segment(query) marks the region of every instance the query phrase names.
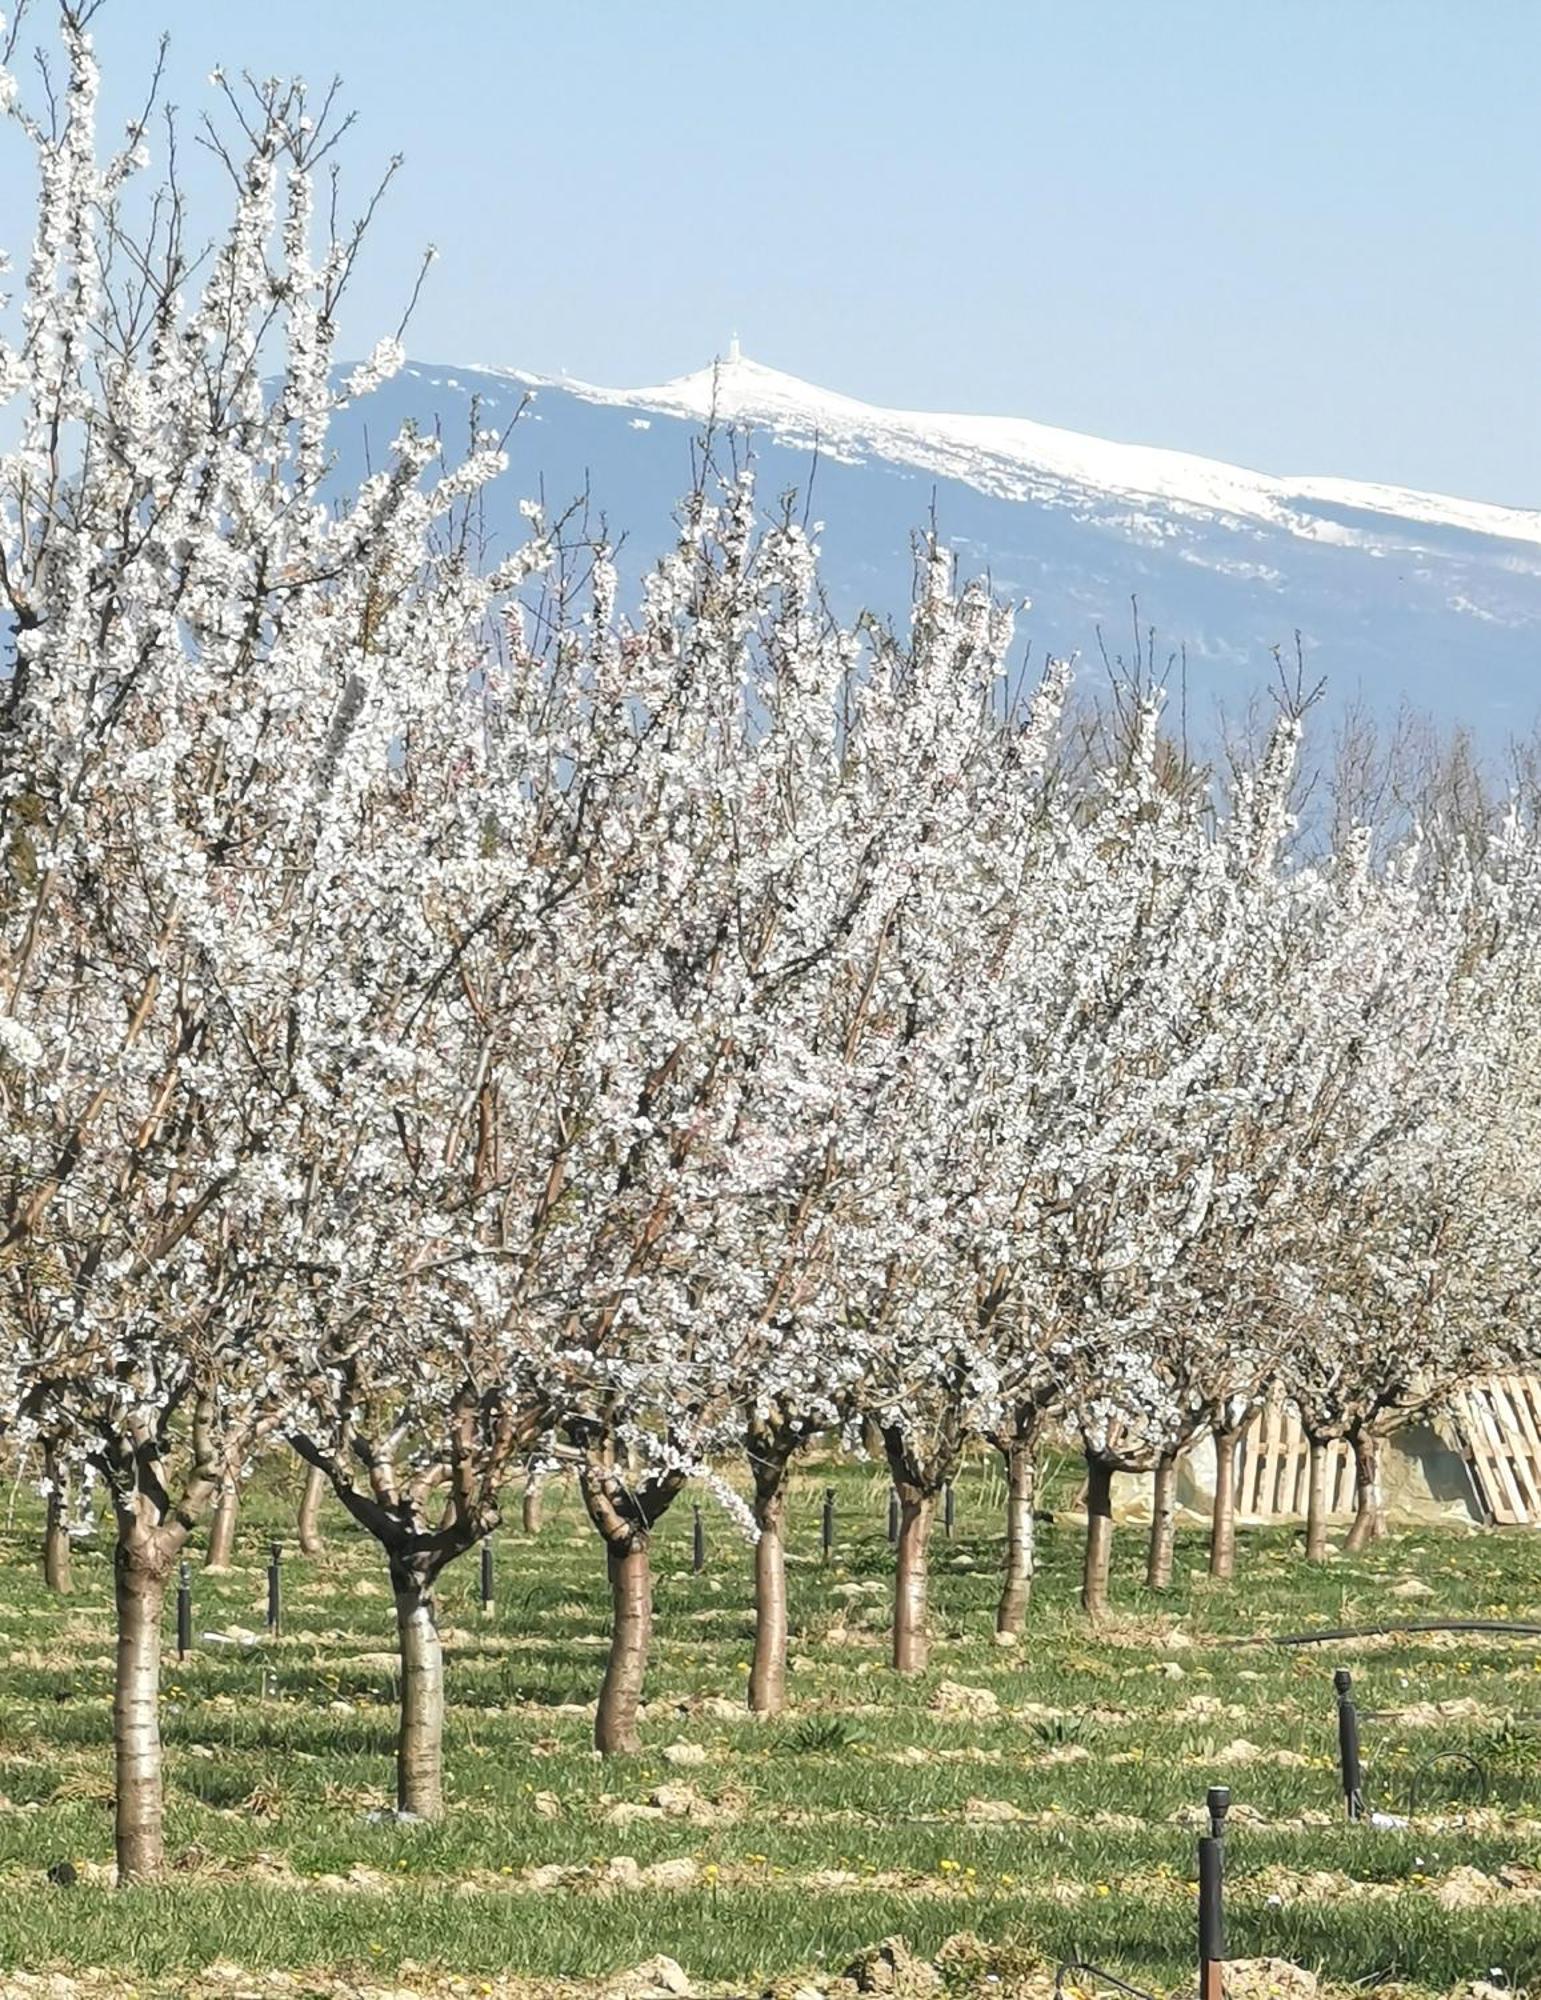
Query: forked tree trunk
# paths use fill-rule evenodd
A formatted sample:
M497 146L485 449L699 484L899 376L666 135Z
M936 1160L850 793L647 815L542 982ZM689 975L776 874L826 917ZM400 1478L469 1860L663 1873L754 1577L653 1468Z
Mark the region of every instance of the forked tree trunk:
M618 1476L608 1441L586 1438L588 1456L579 1473L579 1491L586 1510L605 1546L612 1611L608 1657L596 1709L594 1743L601 1755L634 1754L641 1748L637 1722L651 1642L652 1610L650 1531L684 1485L684 1474L675 1470L645 1481L630 1472L624 1480Z
M319 1523L320 1508L324 1493L329 1483L325 1473L318 1467L308 1465L297 1516L297 1539L300 1552L309 1558L322 1554L323 1544Z
M442 1642L437 1627L432 1588L410 1569L392 1564L392 1583L397 1619L401 1673L400 1709L397 1758L397 1811L430 1821L443 1818L443 1745L445 1702Z
M205 1567L219 1573L231 1567L239 1503L237 1482L233 1474L222 1484L217 1504L211 1520Z
M531 1473L526 1480L523 1492L521 1515L523 1532L533 1537L539 1535L543 1522L544 1481L536 1474Z
M489 1456L468 1467L469 1483L456 1487L437 1526L428 1525L432 1481L399 1483L388 1451L377 1455L356 1437L352 1448L370 1467L369 1491L356 1488L345 1463L302 1432L290 1433L290 1441L308 1466L318 1464L342 1507L375 1541L387 1561L397 1620L400 1684L396 1770L397 1811L432 1821L444 1814L443 1746L446 1700L443 1651L434 1594L443 1571L498 1528L497 1498L509 1455L526 1444L514 1426ZM457 1417L468 1414L473 1399L463 1391L452 1406Z
M1163 1592L1170 1587L1173 1573L1175 1544L1175 1501L1179 1453L1170 1452L1162 1455L1154 1469L1152 1515L1146 1574L1146 1587Z
M45 1445L43 1455L44 1477L48 1487L43 1552L43 1569L45 1582L50 1589L61 1595L70 1594L72 1589L71 1551L67 1525L69 1501L69 1492L67 1480L51 1448Z
M636 1530L623 1542L607 1542L607 1566L612 1605L612 1623L608 1659L596 1710L594 1742L601 1755L635 1754L641 1749L638 1718L651 1639L652 1603L649 1538L645 1531Z
M1242 1433L1237 1429L1217 1427L1213 1432L1215 1479L1209 1561L1209 1574L1220 1579L1229 1579L1234 1576L1236 1545L1237 1450Z
M780 1714L786 1706L786 1670L788 1622L784 1528L785 1488L789 1461L784 1457L768 1457L757 1452L752 1461L755 1488L754 1515L760 1533L755 1549L755 1637L747 1694L749 1708L758 1715Z
M1328 1556L1328 1501L1327 1486L1329 1445L1326 1439L1312 1437L1308 1441L1308 1482L1305 1556L1309 1562L1323 1562Z
M896 1482L900 1503L900 1524L896 1564L892 1664L897 1673L910 1674L925 1671L929 1655L927 1613L929 1578L929 1540L937 1495L903 1480Z
M1019 1634L1023 1627L1030 1598L1035 1566L1035 1507L1037 1438L1014 1437L1005 1454L1007 1478L1005 1571L996 1617L996 1631L1001 1634Z
M115 1550L115 1599L117 1619L116 1675L113 1716L115 1768L115 1844L118 1884L152 1880L161 1874L164 1862L162 1761L158 1709L161 1639L166 1577L164 1570L142 1563L120 1537Z
M1112 1497L1113 1465L1100 1457L1087 1454L1087 1531L1081 1600L1083 1610L1094 1620L1102 1618L1108 1610L1108 1589L1113 1538Z
M1361 1431L1353 1439L1356 1481L1356 1508L1354 1520L1344 1544L1345 1553L1357 1553L1385 1533L1384 1515L1379 1480L1379 1439Z

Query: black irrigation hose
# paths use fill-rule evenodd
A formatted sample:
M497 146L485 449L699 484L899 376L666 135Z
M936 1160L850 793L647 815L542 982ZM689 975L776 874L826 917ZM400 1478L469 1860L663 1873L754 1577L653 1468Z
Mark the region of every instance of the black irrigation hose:
M1061 1963L1056 1969L1054 1989L1056 1996L1064 1996L1066 1975L1088 1973L1097 1981L1137 2000L1155 2000L1155 1996L1125 1981L1105 1969L1087 1961L1072 1960Z
M1284 1635L1252 1635L1236 1639L1220 1638L1221 1645L1260 1645L1305 1646L1394 1635L1414 1635L1439 1632L1482 1633L1541 1639L1541 1625L1476 1619L1472 1620L1440 1620L1382 1624L1355 1628L1338 1628L1308 1633Z
M1490 1789L1487 1767L1472 1753L1457 1749L1435 1753L1421 1761L1409 1774L1407 1813L1410 1818L1416 1813L1426 1780L1431 1780L1441 1765L1461 1764L1475 1776L1478 1792L1473 1803L1479 1807L1486 1804Z
M1479 1808L1486 1804L1490 1791L1488 1772L1485 1765L1471 1753L1455 1750L1434 1753L1403 1774L1409 1780L1404 1811L1409 1820L1416 1814L1426 1781L1431 1779L1440 1766L1455 1763L1463 1765L1474 1774L1477 1786L1476 1795L1471 1804ZM1378 1809L1368 1789L1362 1785L1357 1797L1361 1814L1355 1824L1373 1826Z

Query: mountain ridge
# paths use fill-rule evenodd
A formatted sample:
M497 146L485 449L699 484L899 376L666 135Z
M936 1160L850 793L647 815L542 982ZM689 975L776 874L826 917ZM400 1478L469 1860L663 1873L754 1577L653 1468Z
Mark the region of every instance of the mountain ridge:
M1541 712L1541 512L1320 475L1282 477L1154 447L1117 445L1021 419L891 411L816 387L734 355L664 384L617 390L509 367L415 361L338 418L339 478L349 482L379 457L368 442L410 423L465 436L472 420L499 429L525 404L508 440L509 466L488 491L484 513L492 549L504 551L523 535L520 501L541 495L552 513L580 495L620 551L623 588L630 594L677 533L678 505L699 472L698 440L712 420L746 434L761 494L795 493L815 527L831 607L847 621L866 611L903 623L910 609L915 532L933 522L964 574L985 574L999 596L1029 610L1018 626L1037 654L1094 656L1106 633L1157 632L1157 663L1171 657L1183 673L1190 716L1236 711L1269 680L1300 634L1310 678L1327 677L1329 713L1355 702L1386 718L1407 706L1471 729L1485 749L1530 731Z
M701 369L651 387L615 390L565 376L544 377L478 362L474 372L513 379L536 389L559 389L588 401L710 421L797 429L822 439L862 438L884 456L902 456L902 447L956 452L1086 483L1126 495L1176 501L1277 521L1279 501L1315 500L1541 545L1541 509L1522 509L1500 503L1333 475L1275 475L1186 451L1142 444L1125 444L1019 417L895 409L825 389L732 350ZM989 491L963 464L948 469Z

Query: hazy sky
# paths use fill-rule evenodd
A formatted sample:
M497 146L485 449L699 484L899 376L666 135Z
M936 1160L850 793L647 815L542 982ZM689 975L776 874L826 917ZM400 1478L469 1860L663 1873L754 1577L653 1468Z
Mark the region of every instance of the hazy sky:
M1530 0L593 0L111 0L96 27L118 116L142 83L160 28L171 30L170 94L189 113L205 103L211 66L342 79L359 119L344 152L358 191L396 149L407 156L351 307L350 347L393 325L421 244L441 249L410 343L422 359L517 365L616 385L650 383L704 364L736 328L752 357L875 402L1022 415L1115 438L1187 448L1275 471L1340 473L1541 506L1541 120L1541 3ZM31 222L24 149L13 131L0 149L0 241L21 250Z

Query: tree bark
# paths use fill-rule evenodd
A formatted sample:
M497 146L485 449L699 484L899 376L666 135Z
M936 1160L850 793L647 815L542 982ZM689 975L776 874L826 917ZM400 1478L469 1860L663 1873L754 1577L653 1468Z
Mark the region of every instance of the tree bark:
M601 1755L636 1754L641 1748L637 1722L651 1638L652 1604L649 1541L646 1531L636 1530L625 1542L607 1542L607 1566L612 1602L612 1623L609 1652L596 1712L594 1742Z
M996 1617L996 1632L1016 1635L1023 1629L1035 1570L1035 1534L1034 1507L1036 1483L1036 1437L1015 1437L1005 1452L1007 1475L1005 1572Z
M67 1480L52 1449L45 1445L43 1453L44 1478L48 1485L43 1553L43 1570L46 1586L58 1594L67 1595L72 1592L71 1551L67 1525L69 1497Z
M319 1524L319 1516L322 1499L329 1482L325 1473L318 1467L308 1465L297 1517L297 1539L300 1552L309 1558L321 1554L324 1546Z
M1112 1497L1113 1465L1104 1459L1087 1454L1087 1532L1081 1601L1083 1610L1094 1620L1102 1618L1108 1610L1108 1589L1113 1538Z
M154 1880L163 1871L163 1782L158 1710L162 1620L167 1574L159 1565L145 1563L120 1536L114 1555L117 1626L116 1669L113 1716L116 1796L115 1837L118 1884Z
M205 1566L209 1570L219 1572L228 1570L231 1566L239 1503L237 1482L233 1474L222 1483L217 1504L211 1520Z
M760 1715L780 1714L786 1706L786 1670L788 1623L784 1529L785 1488L788 1460L758 1455L752 1459L755 1486L754 1513L760 1535L755 1548L755 1638L747 1695L749 1709Z
M1308 1440L1308 1484L1305 1556L1309 1562L1323 1562L1328 1556L1328 1506L1327 1485L1329 1441L1313 1437Z
M523 1532L532 1537L539 1535L543 1522L543 1479L532 1473L527 1477L523 1491L521 1515Z
M1237 1429L1216 1427L1213 1432L1215 1463L1215 1479L1209 1561L1209 1573L1217 1579L1231 1579L1235 1573L1236 1529L1237 1450L1242 1433Z
M927 1622L929 1541L936 1495L906 1481L896 1483L900 1501L900 1531L897 1545L892 1665L901 1675L924 1672L930 1654Z
M428 1821L443 1818L443 1743L445 1704L442 1644L437 1627L432 1588L409 1568L392 1563L392 1582L397 1619L401 1673L401 1685L397 1761L397 1810Z
M1170 1588L1173 1572L1175 1544L1175 1495L1179 1454L1174 1451L1162 1455L1154 1469L1152 1515L1145 1584L1152 1590L1164 1591Z
M1361 1431L1353 1437L1356 1480L1356 1510L1354 1520L1344 1544L1345 1553L1359 1553L1372 1541L1380 1538L1385 1532L1384 1515L1379 1482L1379 1439Z

